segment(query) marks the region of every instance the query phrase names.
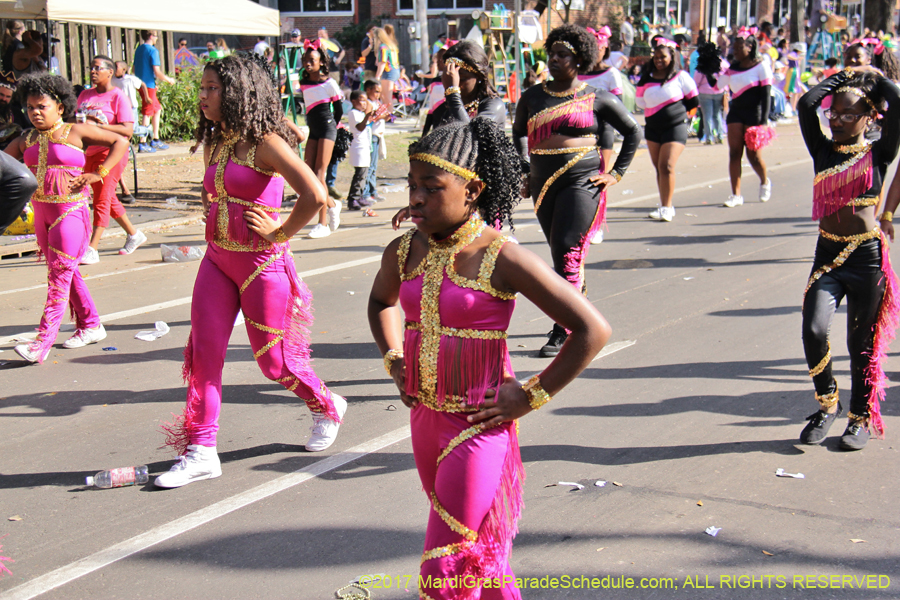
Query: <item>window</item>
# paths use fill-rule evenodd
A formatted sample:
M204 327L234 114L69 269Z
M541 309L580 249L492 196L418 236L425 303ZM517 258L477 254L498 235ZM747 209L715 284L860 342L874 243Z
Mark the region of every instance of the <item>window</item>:
M473 9L484 9L485 4L485 0L427 0L428 11L438 13L448 11L454 11L467 12ZM398 0L398 10L405 12L413 12L413 0Z
M278 5L279 12L289 15L302 15L320 13L345 13L351 15L353 14L353 0L279 0Z

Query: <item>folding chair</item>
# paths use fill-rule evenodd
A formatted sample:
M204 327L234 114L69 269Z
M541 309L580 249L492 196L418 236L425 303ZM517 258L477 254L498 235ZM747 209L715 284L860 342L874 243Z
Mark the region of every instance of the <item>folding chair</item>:
M138 193L138 174L135 145L138 144L141 137L149 137L152 132L152 128L149 126L145 126L134 124L133 133L129 146L129 158L133 164L133 189L132 194L136 196Z

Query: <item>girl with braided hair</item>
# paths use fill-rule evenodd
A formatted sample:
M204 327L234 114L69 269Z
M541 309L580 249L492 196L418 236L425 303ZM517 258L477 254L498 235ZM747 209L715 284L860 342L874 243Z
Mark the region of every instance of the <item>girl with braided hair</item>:
M48 278L47 298L35 342L15 346L15 351L29 363L43 363L55 341L68 304L76 322L76 333L63 344L63 348L78 348L105 339L106 333L86 284L79 271L79 262L88 247L91 231L88 186L101 183L125 157L129 143L124 138L111 131L88 124L67 124L63 121L74 116L76 100L72 86L66 79L46 73L27 75L18 83L17 94L34 128L14 140L6 147L5 152L18 160L24 158L25 165L36 175L38 187L32 198L35 217L35 231L40 251L47 262ZM94 171L84 172L87 161L84 150L91 145L110 149L104 161L96 161Z
M412 446L419 476L432 504L420 568L420 599L520 599L508 558L522 508L523 467L519 452L515 420L547 402L586 367L609 338L611 328L588 300L531 253L485 223L509 223L519 196L520 158L501 128L488 118L478 117L468 122L455 121L439 128L410 146L409 205L416 228L388 244L370 295L368 312L371 329L404 404L411 409ZM505 340L518 291L572 332L555 361L523 386L515 379ZM441 582L456 578L469 582L456 590L440 586ZM398 302L406 318L402 322Z
M512 137L528 174L523 195L533 197L536 214L549 245L554 269L580 291L584 291L584 266L590 241L605 221L606 189L620 181L632 160L641 138L640 127L616 96L578 81L577 74L584 73L597 63L598 49L596 38L581 26L565 25L552 30L545 40L548 57L548 69L554 81L526 89L517 105ZM621 150L612 168L608 173L598 149L605 122L625 136ZM557 322L540 352L541 357L557 356L566 338L566 328Z
M157 487L172 488L222 475L215 445L222 399L222 375L228 342L239 310L243 312L253 355L267 379L275 380L303 400L313 415L312 434L305 446L308 451L322 451L333 443L348 403L340 396L330 391L314 372L311 366L308 328L312 321L312 294L297 274L288 241L326 204L327 193L323 184L294 151L296 140L284 120L279 95L266 69L253 59L235 54L207 63L202 76L199 97L201 114L196 139L204 144L205 171L202 198L206 220L207 251L199 267L191 307L191 331L184 353L183 375L188 387L186 407L182 416L164 427L168 444L179 454L177 463L154 481ZM296 204L285 221L279 219L285 181L298 193Z
M803 444L820 444L842 411L832 365L829 336L833 315L845 296L847 300L847 340L852 384L847 426L839 446L845 450L860 450L866 445L871 431L882 437L884 428L879 408L887 380L881 365L900 319L900 291L890 262L885 233L893 239L892 215L900 203L900 193L890 193L881 217L876 219L876 208L887 168L897 155L900 138L900 112L883 110L884 101L893 107L900 105L900 89L871 66L847 67L816 86L800 99L798 109L801 131L815 166L812 218L819 220L819 235L813 267L804 293L802 334L805 353L820 410L811 415L799 438ZM832 97L832 107L825 112L833 137L829 140L821 130L817 109L828 95ZM881 118L882 137L873 143L864 137L869 122Z

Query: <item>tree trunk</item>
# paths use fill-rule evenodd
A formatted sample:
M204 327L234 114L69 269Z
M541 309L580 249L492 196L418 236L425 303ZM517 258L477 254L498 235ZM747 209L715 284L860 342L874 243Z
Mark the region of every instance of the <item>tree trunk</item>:
M790 0L790 42L794 43L802 41L806 42L803 30L803 25L805 21L804 8L805 2L802 0Z
M892 0L863 0L866 2L865 9L865 21L864 26L875 32L881 31L893 34L895 30L896 13Z

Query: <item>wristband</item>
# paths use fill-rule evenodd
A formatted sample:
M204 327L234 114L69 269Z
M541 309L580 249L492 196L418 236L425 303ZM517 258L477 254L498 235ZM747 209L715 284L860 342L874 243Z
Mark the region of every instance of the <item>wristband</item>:
M403 350L397 349L390 349L385 353L384 358L384 364L386 372L390 376L392 375L391 370L392 366L395 361L404 357L404 353Z
M608 174L610 174L615 178L617 182L621 182L623 175L616 171L612 171Z
M275 232L275 243L287 243L290 239L283 230L283 226L279 226Z
M533 375L522 387L528 397L530 406L533 410L537 410L552 399L550 395L543 389L540 382L539 375Z
M448 88L447 88L445 92L445 97L454 94L454 93L461 94L461 90L460 87L456 86L452 86Z
M101 164L102 165L98 165L96 169L96 173L100 176L102 182L105 177L109 175L110 171Z
M879 218L879 221L883 221L892 222L893 215L892 211L883 211L883 212Z

